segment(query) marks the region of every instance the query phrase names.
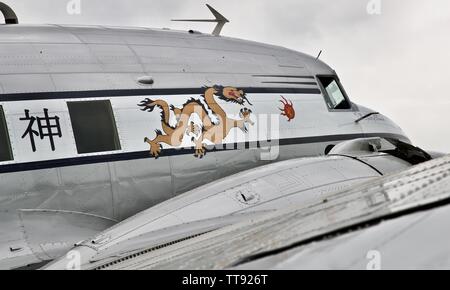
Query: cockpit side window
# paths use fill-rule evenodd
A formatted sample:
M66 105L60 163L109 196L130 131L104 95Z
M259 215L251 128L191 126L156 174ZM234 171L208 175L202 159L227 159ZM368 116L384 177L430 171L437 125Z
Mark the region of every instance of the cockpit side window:
M116 125L111 104L109 100L101 100L99 101L87 101L69 102L67 103L78 153L80 154L120 150L121 148Z
M351 105L338 79L334 76L318 76L318 79L321 85L326 101L327 105L330 110L346 110L351 109Z
M2 106L0 106L0 162L13 160L13 156L11 148L8 130Z

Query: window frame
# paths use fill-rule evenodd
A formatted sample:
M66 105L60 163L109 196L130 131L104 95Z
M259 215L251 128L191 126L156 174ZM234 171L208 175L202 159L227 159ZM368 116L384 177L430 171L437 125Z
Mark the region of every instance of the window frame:
M118 124L115 116L113 107L110 99L81 99L79 100L66 100L66 104L68 111L68 117L70 121L70 128L72 132L74 140L76 152L79 155L98 155L123 152L122 139L121 141ZM107 102L109 106L110 114L113 122L112 123L113 128L115 131L114 136L116 140L118 149L87 152L80 152L77 142L76 134L74 128L70 106L69 104L74 103L94 103L96 102Z
M337 75L329 74L324 74L320 75L316 75L315 77L324 98L325 104L325 105L330 112L342 112L357 111L357 108L355 104L351 102ZM331 78L335 81L344 97L346 101L349 105L350 107L346 109L340 109L330 108L329 104L331 104L331 97L323 85L321 78Z
M6 134L5 133L6 141L8 148L10 159L4 160L0 160L0 164L13 162L14 160L14 154L12 145L11 140L10 132L9 131L8 124L5 113L4 114L3 104L0 104L0 121L0 126L4 126ZM2 123L3 121L3 124L1 124Z

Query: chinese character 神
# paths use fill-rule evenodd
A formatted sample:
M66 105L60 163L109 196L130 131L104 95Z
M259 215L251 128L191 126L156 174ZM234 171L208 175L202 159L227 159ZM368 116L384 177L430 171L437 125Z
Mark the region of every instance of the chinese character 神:
M54 137L56 136L60 138L62 137L62 134L60 126L59 117L55 115L54 117L49 117L48 113L48 109L44 108L44 117L38 117L30 116L29 110L25 109L25 117L19 119L22 121L29 121L28 127L22 136L22 139L29 135L31 145L33 152L36 152L36 147L34 139L34 136L39 136L42 141L46 137L48 137L52 151L55 151ZM38 131L33 129L34 124L37 120Z

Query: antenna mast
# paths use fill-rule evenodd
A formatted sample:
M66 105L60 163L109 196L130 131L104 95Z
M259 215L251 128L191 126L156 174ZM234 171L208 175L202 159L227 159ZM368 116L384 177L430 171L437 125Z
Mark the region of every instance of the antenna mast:
M212 33L212 35L219 36L220 36L221 31L225 24L229 22L229 20L228 20L216 10L212 7L210 5L206 4L206 5L213 15L214 15L215 19L172 19L172 21L194 22L216 22L217 24Z

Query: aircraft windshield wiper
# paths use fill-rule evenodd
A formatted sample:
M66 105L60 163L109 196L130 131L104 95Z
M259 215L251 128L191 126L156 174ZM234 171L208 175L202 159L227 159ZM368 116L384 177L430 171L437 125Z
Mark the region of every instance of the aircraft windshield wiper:
M355 123L358 123L363 120L373 115L377 115L381 113L378 112L373 112L369 113L361 117L356 120L355 119Z

